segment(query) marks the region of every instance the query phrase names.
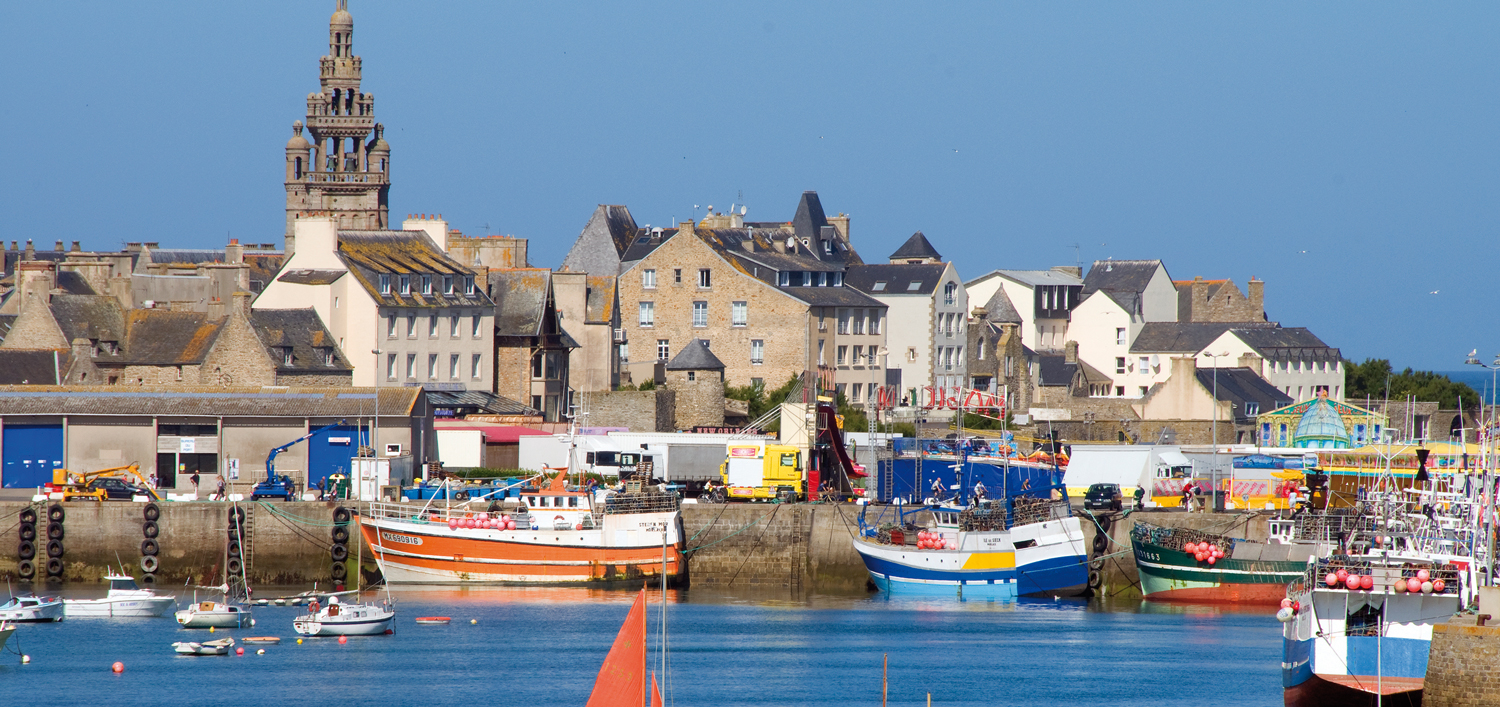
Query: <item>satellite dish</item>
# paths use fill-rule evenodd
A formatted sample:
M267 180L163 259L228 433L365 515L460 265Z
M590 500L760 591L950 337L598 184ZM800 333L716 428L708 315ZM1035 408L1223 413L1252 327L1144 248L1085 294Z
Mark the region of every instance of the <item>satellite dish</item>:
M741 215L744 216L747 212L747 206L742 205L740 211Z

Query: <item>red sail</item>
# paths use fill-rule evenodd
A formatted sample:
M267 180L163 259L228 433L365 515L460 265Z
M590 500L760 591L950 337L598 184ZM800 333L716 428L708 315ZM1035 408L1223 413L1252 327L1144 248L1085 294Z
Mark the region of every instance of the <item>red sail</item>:
M645 694L646 642L646 622L645 589L643 588L634 603L615 641L602 666L586 707L642 707Z
M652 696L651 707L664 707L664 703L657 684L656 675L654 671L652 671L651 683L652 691Z

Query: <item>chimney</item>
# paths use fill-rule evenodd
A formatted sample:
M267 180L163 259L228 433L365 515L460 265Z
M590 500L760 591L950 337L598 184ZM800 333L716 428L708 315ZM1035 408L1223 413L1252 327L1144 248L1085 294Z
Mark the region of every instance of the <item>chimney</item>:
M206 315L208 319L218 319L224 317L226 313L225 303L221 299L214 297L209 300L206 306Z
M244 247L240 244L238 239L231 239L225 250L225 262L231 264L239 264L244 262Z
M1191 285L1190 310L1190 322L1209 321L1207 308L1203 305L1207 304L1208 292L1208 283L1200 276L1195 276Z
M850 217L841 212L838 216L828 217L826 219L831 226L833 226L845 242L848 242L850 238L849 233L849 227Z
M293 222L293 236L286 239L286 249L287 263L291 263L294 256L298 255L296 268L312 268L325 267L333 269L342 269L342 263L337 256L338 242L338 226L334 218L327 215L300 217Z
M1078 342L1070 340L1065 343L1065 362L1068 364L1078 364Z
M81 242L76 240L72 242L71 252L81 252Z
M64 240L57 240L55 243L55 247L54 252L64 252Z
M10 250L13 252L18 251L18 241L13 240L11 241Z
M1241 355L1238 359L1238 366L1242 368L1247 368L1254 372L1260 377L1266 378L1263 365L1263 358L1252 352L1248 352Z
M679 232L687 234L693 234L695 224L693 220L688 220L679 223Z
M1052 271L1070 275L1077 278L1082 279L1082 270L1081 266L1053 266L1051 269Z
M436 244L445 254L448 250L448 223L439 215L430 215L424 214L417 217L405 219L402 224L402 230L423 230Z
M1252 276L1250 280L1247 284L1247 293L1251 306L1264 318L1264 282Z
M27 239L26 243L24 259L27 260L35 260L35 248L31 239Z
M974 320L984 320L987 316L987 309L983 306L975 306L972 311L971 318Z
M229 314L232 318L236 317L248 320L251 312L251 306L254 296L252 293L244 291L237 291L232 295L233 301Z
M29 302L36 302L44 306L50 302L50 294L56 283L55 263L47 261L28 260L18 264L18 272L15 284L21 295L20 308L23 312L27 307Z

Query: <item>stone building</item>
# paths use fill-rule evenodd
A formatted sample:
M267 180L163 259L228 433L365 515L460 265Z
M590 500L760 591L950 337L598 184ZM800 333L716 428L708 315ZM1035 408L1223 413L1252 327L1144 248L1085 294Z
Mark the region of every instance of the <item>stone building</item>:
M993 394L1003 400L1008 411L1024 415L1028 414L1033 401L1032 380L1028 372L1030 355L1021 342L1021 317L1003 290L997 289L985 305L973 307L967 329L968 371L971 388Z
M1021 329L1023 345L1034 351L1060 352L1070 336L1070 314L1082 299L1083 282L1080 268L1071 266L1056 266L1048 270L996 270L968 281L964 285L969 297L978 302L988 301L997 290L1003 290L1019 312L1023 320Z
M623 379L638 382L654 377L654 368L691 339L705 340L724 365L727 384L746 385L759 381L772 389L806 370L818 371L826 387L859 385L863 392L871 382L884 380L878 349L884 339L885 305L844 284L848 268L862 263L848 240L848 217L826 217L815 192L804 192L791 222L746 222L741 214L711 214L700 224L686 221L674 228L637 228L624 207L600 207L563 263L571 268L620 268L618 288L622 325L617 348ZM836 358L840 345L848 357L841 369ZM840 334L840 314L848 328Z
M706 341L694 339L686 344L680 352L665 365L666 387L675 393L675 429L680 430L691 430L698 426L721 427L725 422L724 375L725 366L711 351Z
M1264 300L1264 282L1252 277L1248 284L1248 292L1243 294L1231 279L1204 280L1200 275L1192 280L1172 281L1178 293L1177 321L1190 322L1236 322L1265 321Z
M329 53L319 59L319 92L308 94L305 127L312 141L303 137L304 122L293 122L293 135L285 147L286 246L289 256L295 248L295 222L300 214L316 212L331 214L341 229L376 230L388 228L388 204L390 184L390 147L383 137L383 126L374 121L374 95L361 91L362 59L352 53L353 21L345 0L338 0L329 24Z
M292 251L282 271L253 302L255 310L312 307L332 333L338 348L354 368L354 385L421 385L430 389L493 391L494 335L494 305L473 270L446 255L447 223L439 218L414 218L403 222L403 230L355 230L339 228L339 218L328 214L298 218L295 223L297 248Z
M573 398L569 384L571 352L578 348L578 344L563 327L553 287L553 273L545 269L509 269L489 271L487 290L494 300L495 394L520 402L542 412L543 420L547 422L564 421L572 412Z
M927 397L921 389L925 387L953 390L967 384L966 328L968 309L968 294L953 264L944 260L921 232L916 232L885 263L855 266L849 270L848 284L887 307L889 323L885 332L890 383L899 387L905 397L915 400Z
M574 391L589 392L613 390L620 385L620 359L615 343L623 338L616 278L563 270L552 273L551 283L562 327L578 345L570 358L568 386Z

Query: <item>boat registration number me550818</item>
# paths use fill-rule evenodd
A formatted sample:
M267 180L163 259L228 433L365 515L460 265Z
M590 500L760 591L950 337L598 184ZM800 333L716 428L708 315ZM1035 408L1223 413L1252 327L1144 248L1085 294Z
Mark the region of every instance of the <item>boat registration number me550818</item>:
M394 543L412 545L423 545L423 540L419 537L412 536L383 531L380 533L383 540Z
M1138 559L1147 561L1160 562L1161 558L1157 553L1141 551L1137 550L1136 553Z

